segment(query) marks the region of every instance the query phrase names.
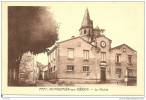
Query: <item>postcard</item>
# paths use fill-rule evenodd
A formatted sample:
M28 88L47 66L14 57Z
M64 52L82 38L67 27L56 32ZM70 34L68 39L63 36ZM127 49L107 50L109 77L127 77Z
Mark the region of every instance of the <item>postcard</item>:
M19 95L50 96L144 96L144 2L60 2L51 2L2 2L2 95Z

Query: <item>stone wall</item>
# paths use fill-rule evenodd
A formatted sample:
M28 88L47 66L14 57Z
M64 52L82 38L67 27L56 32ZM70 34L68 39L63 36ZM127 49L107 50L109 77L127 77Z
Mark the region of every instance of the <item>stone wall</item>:
M57 77L60 79L58 80L71 81L78 83L84 83L86 81L90 82L89 79L90 80L94 80L94 82L95 84L96 79L100 80L100 68L98 63L97 62L100 57L99 56L98 52L94 49L93 50L92 46L81 39L80 38L74 39L67 42L61 43L58 48L59 53L58 57L59 56L58 64ZM74 59L68 59L68 57L67 52L68 48L74 48ZM89 50L89 60L84 60L83 55L83 50ZM74 71L67 71L67 65L74 65ZM89 67L89 72L85 72L83 71L83 67L84 65L88 65Z

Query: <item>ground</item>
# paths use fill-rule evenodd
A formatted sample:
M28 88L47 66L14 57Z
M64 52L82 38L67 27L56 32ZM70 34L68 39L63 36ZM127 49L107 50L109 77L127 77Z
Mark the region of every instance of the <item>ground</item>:
M90 85L94 86L98 86L96 85L101 86L126 86L126 82L125 84L121 83L123 84L120 83L116 84L118 83L114 83L110 84L112 83L100 84L70 84L72 85L68 84L60 84L60 85L56 83L57 84L54 84L48 81L40 80L38 82L37 80L36 86L86 86L84 87L88 86L92 86Z

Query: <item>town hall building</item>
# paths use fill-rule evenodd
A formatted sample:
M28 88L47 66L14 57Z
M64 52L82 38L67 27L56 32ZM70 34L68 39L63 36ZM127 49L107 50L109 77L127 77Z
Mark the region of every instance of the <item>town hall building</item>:
M101 29L98 27L94 28L93 26L93 22L90 18L89 12L87 8L84 16L81 26L79 30L80 31L80 35L76 37L74 37L74 36L69 39L64 41L58 42L48 51L48 58L49 62L48 65L48 70L44 73L46 73L45 76L47 80L51 81L69 83L84 83L86 84L91 83L95 84L96 83L117 82L121 82L130 81L136 82L137 76L137 53L136 51L126 44L122 44L120 45L115 47L111 47L112 40L102 34L104 30L105 29Z

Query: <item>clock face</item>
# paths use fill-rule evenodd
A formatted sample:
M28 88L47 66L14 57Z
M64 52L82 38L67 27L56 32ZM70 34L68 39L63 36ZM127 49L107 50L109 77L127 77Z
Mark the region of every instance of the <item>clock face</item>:
M106 42L105 41L101 41L100 45L102 46L100 47L104 47L102 48L106 47Z

